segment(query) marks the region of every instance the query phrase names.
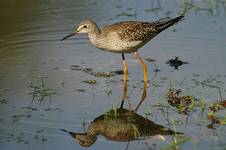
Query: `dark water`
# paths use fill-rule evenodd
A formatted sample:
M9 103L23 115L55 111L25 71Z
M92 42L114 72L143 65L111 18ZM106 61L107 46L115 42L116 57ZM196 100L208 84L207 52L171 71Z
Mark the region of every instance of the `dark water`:
M182 1L133 0L101 1L90 0L79 1L42 0L38 1L20 0L0 0L0 18L1 22L0 35L0 144L2 150L21 149L66 149L81 149L80 145L75 142L70 136L59 130L61 128L79 132L84 131L83 122L87 125L96 117L113 107L120 105L122 90L122 74L107 78L96 77L90 73L99 71L106 72L122 70L121 55L104 52L93 47L86 36L78 36L64 42L60 42L61 38L73 31L76 25L83 19L91 18L101 25L127 20L140 20L147 21L157 20L164 17L173 17L182 12L186 12L185 20L165 31L158 36L141 49L140 53L143 58L152 58L160 71L155 77L153 64L147 62L149 69L149 78L152 84L149 85L147 98L139 110L139 114L144 115L148 113L151 120L166 127L173 128L167 121L163 112L158 108L152 106L159 104L167 105L166 94L171 82L177 88L181 89L184 95L191 95L205 100L206 106L204 112L197 108L190 116L186 124L187 115L178 114L175 109L170 108L167 119L175 121L177 130L191 136L192 140L185 143L181 149L224 149L226 146L225 125L217 125L216 129L210 129L206 127L210 123L207 119L210 104L215 102L221 98L226 99L226 67L225 63L226 57L226 0L206 1L193 1L194 6L189 5L186 0ZM134 108L138 102L142 89L142 71L139 64L130 55L126 55L129 71L128 94L130 102ZM55 91L51 95L51 100L46 96L40 105L37 96L31 104L33 88L29 84L40 84L40 77L44 77L45 87L51 88L50 92ZM152 139L130 142L129 149L148 149L145 142L157 144L157 149L166 147L173 140L169 136L166 141ZM127 142L113 142L100 137L90 149L126 149ZM181 66L176 70L165 63L170 59L174 60L175 56L188 63ZM97 84L91 85L81 82L85 80L96 80ZM225 110L221 110L219 115L225 118ZM208 86L203 86L198 82L205 82ZM92 72L88 70L84 68L92 68Z

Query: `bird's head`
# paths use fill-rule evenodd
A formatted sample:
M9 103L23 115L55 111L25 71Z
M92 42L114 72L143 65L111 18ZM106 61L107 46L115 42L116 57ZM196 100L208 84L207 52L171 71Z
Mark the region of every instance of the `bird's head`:
M73 33L70 34L66 36L62 39L60 40L62 41L78 33L89 33L87 34L92 33L98 31L99 31L97 24L91 20L85 20L81 22L80 23Z
M75 138L75 142L76 140L80 145L84 147L88 147L92 145L97 140L97 136L96 135L92 135L85 133L76 133L74 137Z

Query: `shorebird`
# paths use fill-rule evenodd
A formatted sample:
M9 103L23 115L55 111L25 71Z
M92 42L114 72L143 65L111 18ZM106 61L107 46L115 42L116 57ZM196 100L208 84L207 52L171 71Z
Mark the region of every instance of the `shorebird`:
M149 22L133 21L126 21L117 23L100 28L98 26L94 21L90 20L85 20L80 23L73 33L72 33L60 40L62 41L76 34L81 33L87 33L92 44L99 49L115 53L121 53L122 57L124 71L123 92L123 100L127 98L127 88L126 84L127 80L127 67L125 58L124 53L132 53L139 61L143 68L144 89L147 88L148 77L147 70L147 66L143 60L138 53L138 49L144 45L154 37L164 30L178 22L185 17L181 15L173 19L162 21ZM146 96L146 90L144 90L142 101Z
M68 131L64 129L61 129L61 130L70 134L80 145L84 147L88 147L95 143L98 137L98 135L100 135L111 141L126 142L134 140L141 140L146 138L144 137L147 137L159 135L159 136L168 135L183 134L183 133L171 130L161 125L157 124L150 120L132 111L126 109L122 109L120 108L115 110L111 110L95 118L89 125L86 132L84 133L76 133Z

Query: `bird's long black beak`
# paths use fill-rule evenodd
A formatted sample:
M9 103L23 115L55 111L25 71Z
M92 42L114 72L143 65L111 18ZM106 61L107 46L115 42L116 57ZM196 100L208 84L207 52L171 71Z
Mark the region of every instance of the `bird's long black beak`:
M66 36L59 41L62 41L70 37L75 35L77 32L73 32L75 33L72 33Z
M77 133L74 133L69 131L65 129L60 129L60 130L69 134L73 137L76 138Z

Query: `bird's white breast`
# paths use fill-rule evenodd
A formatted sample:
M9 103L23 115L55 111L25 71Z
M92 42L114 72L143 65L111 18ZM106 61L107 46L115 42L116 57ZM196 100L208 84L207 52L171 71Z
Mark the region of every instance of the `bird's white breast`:
M121 53L123 52L128 53L136 51L140 46L142 43L142 41L127 41L120 38L117 33L113 32L111 32L105 36L98 36L98 37L95 35L89 35L90 40L92 44L96 46L96 47L100 49L117 53Z

